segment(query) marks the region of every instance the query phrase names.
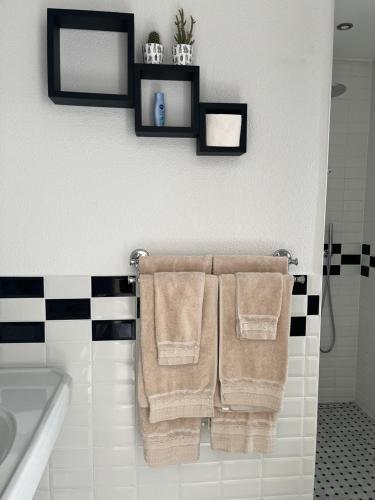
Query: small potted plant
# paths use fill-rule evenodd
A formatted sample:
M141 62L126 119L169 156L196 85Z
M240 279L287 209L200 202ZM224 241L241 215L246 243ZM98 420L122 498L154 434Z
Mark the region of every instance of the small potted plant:
M192 65L193 46L194 42L193 37L193 29L196 22L191 15L190 18L190 27L188 28L183 9L179 9L176 17L175 24L177 28L177 31L174 38L176 43L173 47L172 51L173 55L173 63L176 65Z
M143 47L143 55L144 63L149 64L162 64L164 51L163 46L160 42L160 37L158 32L152 30L149 34L147 43Z

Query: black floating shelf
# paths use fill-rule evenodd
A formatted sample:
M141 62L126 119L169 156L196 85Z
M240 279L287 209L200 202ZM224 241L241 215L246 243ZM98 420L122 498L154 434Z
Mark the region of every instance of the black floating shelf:
M55 104L86 106L133 108L133 78L134 56L134 15L125 13L61 9L47 9L47 48L48 70L48 95ZM97 30L104 31L126 32L128 36L127 49L128 71L128 94L108 94L85 92L61 91L60 52L60 28L67 29Z
M137 136L160 137L196 137L198 133L199 97L199 66L165 65L139 64L134 64L134 97L135 119L135 131ZM190 127L180 126L161 126L163 127L142 125L142 112L141 83L142 79L155 80L184 81L191 81L191 123Z
M237 103L212 103L205 102L199 104L199 134L197 138L197 155L228 156L236 156L244 154L246 152L247 140L247 104ZM206 141L206 114L210 113L225 114L238 114L242 116L240 139L239 147L225 147L207 146Z

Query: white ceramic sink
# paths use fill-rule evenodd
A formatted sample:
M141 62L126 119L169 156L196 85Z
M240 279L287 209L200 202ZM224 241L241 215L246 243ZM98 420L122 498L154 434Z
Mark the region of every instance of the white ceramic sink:
M14 441L15 436L17 427L15 418L14 418L13 414L4 408L0 407L0 467L8 453Z
M71 391L71 377L61 370L53 368L12 368L8 369L0 369L0 500L32 500L34 494L44 470L68 409Z

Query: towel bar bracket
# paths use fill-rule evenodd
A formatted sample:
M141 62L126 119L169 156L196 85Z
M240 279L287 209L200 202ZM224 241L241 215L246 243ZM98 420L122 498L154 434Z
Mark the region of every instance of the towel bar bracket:
M130 283L134 283L138 281L138 276L139 258L143 256L148 256L150 255L148 251L144 249L137 249L133 251L132 250L129 261L130 266L134 266L136 268L137 272L137 276L129 276L128 278L128 282Z
M282 257L287 257L288 261L288 265L294 265L298 266L298 258L293 258L290 252L291 251L289 251L285 249L279 249L273 253L273 256Z
M273 253L273 256L278 257L287 257L288 261L288 266L293 265L298 266L298 259L297 257L293 258L291 252L285 249L279 249ZM296 283L305 284L306 278L303 274L299 276L294 276L294 280Z

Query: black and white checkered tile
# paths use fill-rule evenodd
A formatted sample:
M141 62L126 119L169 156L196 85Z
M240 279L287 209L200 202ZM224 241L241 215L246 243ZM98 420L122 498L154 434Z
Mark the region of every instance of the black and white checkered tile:
M333 245L333 249L331 261L330 275L340 275L344 273L344 269L353 269L353 267L359 271L361 263L361 245L335 243ZM325 264L323 267L323 275L327 275L327 267ZM329 244L325 244L323 249L327 250Z
M91 320L92 340L134 340L136 335L136 319L139 315L139 301L136 296L136 287L134 283L129 283L128 276L48 276L44 277L0 277L0 343L45 342L45 321ZM295 283L293 292L291 330L290 336L305 336L308 332L307 317L319 315L320 305L320 276L310 275L305 277L305 284Z
M345 270L357 270L363 277L370 277L375 271L375 255L371 255L371 249L370 245L365 243L363 245L334 243L333 246L333 253L331 261L330 275L336 276L345 274ZM323 275L327 275L327 266L323 265ZM328 246L326 243L323 248L326 250Z
M315 500L331 499L366 500L375 500L375 421L368 416L353 402L347 403L327 403L319 404L317 438L316 465L314 496Z
M369 277L375 273L375 256L371 254L371 246L368 244L363 244L362 247L361 269L361 275L365 277Z
M79 276L49 276L45 277L0 277L0 342L4 343L19 342L45 342L45 321L92 320L92 340L135 340L137 310L136 291L135 285L128 282L128 276L103 276L99 277Z

